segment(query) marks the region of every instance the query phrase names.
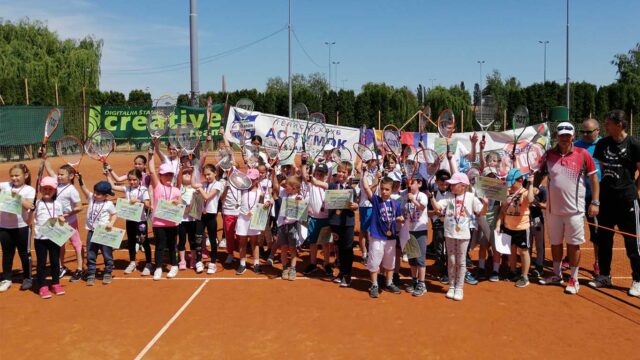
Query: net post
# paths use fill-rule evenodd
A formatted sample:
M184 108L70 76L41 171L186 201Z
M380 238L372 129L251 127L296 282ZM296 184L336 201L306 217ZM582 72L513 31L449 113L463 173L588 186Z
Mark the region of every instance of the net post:
M58 82L56 81L54 86L55 88L55 92L56 106L59 106L59 99L58 86Z
M26 78L24 79L25 91L26 101L26 105L29 105L29 98L28 83L28 79Z

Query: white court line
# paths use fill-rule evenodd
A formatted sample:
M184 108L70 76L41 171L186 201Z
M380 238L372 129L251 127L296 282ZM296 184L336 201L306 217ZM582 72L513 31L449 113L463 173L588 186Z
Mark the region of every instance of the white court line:
M241 281L267 280L276 280L281 278L278 276L273 278L263 277L214 277L210 278L204 277L182 278L163 279L160 281L169 281L182 280L193 281L195 280L200 281L204 280L219 281L232 281L236 280ZM124 277L114 277L113 280L138 280L147 281L152 280L153 282L153 277L140 277L136 278ZM303 277L297 277L296 280L311 280L311 278Z
M192 302L198 295L209 281L209 279L206 279L191 296L173 316L160 330L142 350L135 358L137 360L142 359L145 355L151 348L160 338L183 312Z

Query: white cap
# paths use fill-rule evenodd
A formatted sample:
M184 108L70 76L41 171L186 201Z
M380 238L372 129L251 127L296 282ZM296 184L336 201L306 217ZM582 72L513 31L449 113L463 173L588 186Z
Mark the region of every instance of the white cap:
M334 148L334 146L329 142L324 146L323 151L332 151Z
M574 134L574 126L569 122L562 122L557 125L556 130L557 128L557 134L560 135L569 134L573 136Z
M390 178L395 182L401 182L401 177L400 173L396 171L393 171L389 173L388 176Z

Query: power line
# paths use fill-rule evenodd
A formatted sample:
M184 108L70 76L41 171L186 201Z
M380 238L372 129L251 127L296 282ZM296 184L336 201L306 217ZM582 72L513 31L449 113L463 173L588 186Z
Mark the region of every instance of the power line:
M292 32L296 41L300 46L303 52L310 61L316 66L320 68L323 68L323 66L319 65L308 53L297 36L295 30L292 30Z

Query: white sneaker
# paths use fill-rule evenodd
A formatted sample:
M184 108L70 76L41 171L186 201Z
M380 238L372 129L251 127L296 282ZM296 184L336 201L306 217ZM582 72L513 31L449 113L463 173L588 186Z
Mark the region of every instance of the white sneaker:
M578 294L580 286L578 280L572 277L573 278L570 278L569 282L565 289L565 293L569 294L574 295Z
M195 269L196 273L202 273L204 269L204 266L202 262L200 261L198 261L195 265Z
M152 266L150 263L147 263L144 268L142 272L141 271L141 276L149 276L151 274Z
M226 248L226 239L224 238L219 241L218 246L220 248Z
M640 297L640 281L633 281L628 293L631 296Z
M207 237L205 241L205 245L209 247L211 246L211 242L209 237Z
M408 262L409 261L407 253L406 255L405 253L402 257L402 261L404 262Z
M269 257L266 262L266 266L273 266L274 262L274 259L271 257Z
M136 268L136 263L133 261L131 261L124 271L125 274L129 274L133 272Z
M166 277L168 278L172 278L176 277L177 274L179 270L178 266L172 266L170 269L170 270Z
M217 272L217 268L215 263L211 262L208 265L207 274L215 274Z
M234 259L232 254L228 254L228 255L225 261L225 265L226 263L227 265L232 263Z
M452 287L450 287L447 292L446 295L447 298L452 299L454 298L455 294L455 289Z
M456 289L454 295L453 299L457 301L459 301L463 300L464 295L463 293L463 289Z
M162 272L163 272L161 267L159 266L157 267L156 268L154 272L153 279L153 280L157 281L161 280L162 276Z
M2 280L4 281L0 282L0 292L5 292L11 287L12 283L12 281L10 280Z

